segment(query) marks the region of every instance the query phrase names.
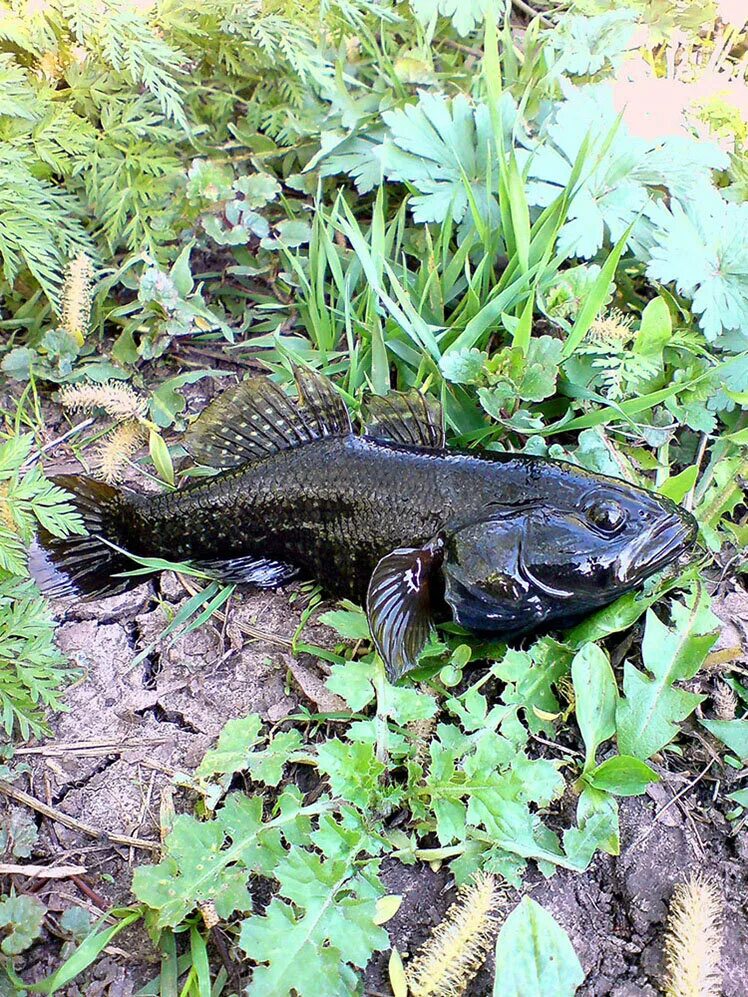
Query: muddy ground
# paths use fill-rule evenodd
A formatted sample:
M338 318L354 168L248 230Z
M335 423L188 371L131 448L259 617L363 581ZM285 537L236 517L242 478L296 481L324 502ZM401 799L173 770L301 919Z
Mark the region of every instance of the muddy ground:
M111 843L106 832L159 842L160 808L173 802L177 810L190 808L193 801L187 792L173 789L174 775L192 770L228 720L254 711L276 724L302 704L333 709L341 704L325 700L319 663L303 656L294 663L287 648L306 597L299 587L277 593L235 595L225 623L217 622L161 647L133 668L135 654L152 642L188 594L178 576L167 574L129 593L96 603L57 603L59 644L82 673L67 695L69 711L52 718L54 735L18 757L30 765L26 787L36 798L102 832L99 840L36 814L40 834L33 857L43 863L83 864L88 872L76 879L37 884L36 891L49 907L48 933L20 965L26 980L38 979L59 964L61 944L57 914L72 906L82 906L95 916L109 904L127 904L133 864L149 860L152 853ZM744 997L748 990L748 834L727 821L717 800L736 787L734 772L715 760L700 780L693 781L710 759L707 748L695 738L687 742L694 755L678 774L662 768L663 781L647 797L622 801L622 855L616 859L600 855L584 876L560 872L549 880L530 875L526 888L567 930L588 976L580 994L643 997L661 992L663 919L674 884L691 869L708 870L724 891L727 915L722 960L725 997ZM383 874L390 892L404 895L403 906L387 928L401 953L413 952L455 897L448 871L390 863ZM107 954L85 978L65 991L71 997L129 997L158 972L155 953L141 928L120 934ZM732 629L726 628L722 643L742 641L743 589L726 594ZM385 952L374 960L366 973L367 994L388 994ZM469 990L472 995L490 994L492 969L489 962ZM328 628L312 624L304 640L330 645L335 640ZM508 910L517 902L517 894L505 895Z

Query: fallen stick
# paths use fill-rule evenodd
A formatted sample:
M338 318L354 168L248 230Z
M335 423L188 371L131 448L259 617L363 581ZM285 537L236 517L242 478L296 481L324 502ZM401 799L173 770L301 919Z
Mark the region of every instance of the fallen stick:
M59 866L55 867L26 864L10 864L0 863L0 875L21 875L29 878L50 879L60 879L83 875L87 870L82 866Z
M0 779L0 792L16 801L25 805L64 826L97 840L108 840L126 847L138 848L158 852L161 848L160 843L139 838L98 829L82 822L61 811L46 805L29 794L12 786Z

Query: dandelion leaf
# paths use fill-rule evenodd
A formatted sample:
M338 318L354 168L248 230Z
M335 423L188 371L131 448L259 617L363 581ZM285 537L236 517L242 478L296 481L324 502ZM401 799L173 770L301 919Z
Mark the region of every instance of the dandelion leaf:
M673 625L668 626L650 609L647 614L642 649L642 658L646 671L641 671L626 661L624 668L624 696L618 703L616 715L618 745L620 753L643 759L649 758L672 740L678 732L678 724L688 716L704 698L678 687L675 683L692 678L701 666L716 638L715 630L716 620L709 608L708 598L703 591L696 591L684 602L672 602Z

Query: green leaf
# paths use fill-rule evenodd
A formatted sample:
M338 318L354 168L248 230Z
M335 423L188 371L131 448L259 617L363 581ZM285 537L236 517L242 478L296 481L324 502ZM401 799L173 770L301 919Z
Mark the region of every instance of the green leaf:
M597 645L589 643L583 646L574 657L571 668L575 699L575 713L585 745L585 770L593 765L598 747L615 733L616 708L618 700L618 690L616 680L608 657Z
M175 479L174 467L169 451L168 447L162 436L154 430L151 430L149 434L149 449L150 455L157 472L162 479L170 485L174 487Z
M229 720L222 729L215 748L207 751L195 772L196 777L210 778L216 775L234 774L245 767L248 754L259 741L262 728L262 720L258 715L252 714L246 717Z
M0 932L4 935L0 948L7 955L16 955L26 950L41 934L43 920L46 914L46 908L36 897L28 895L0 897Z
M571 997L584 980L585 975L568 936L551 915L529 897L525 897L506 919L496 942L496 964L493 991L495 997Z
M249 912L254 904L246 884L252 873L271 873L283 851L281 836L309 828L307 816L327 809L326 803L301 809L298 790L287 788L277 804L278 816L264 823L262 798L232 793L212 820L202 822L184 814L178 815L164 843L164 857L157 865L137 867L133 877L133 891L137 898L156 912L155 925L160 928L177 926L202 901L213 900L219 917L226 920L234 911Z
M448 353L441 357L439 364L440 370L447 381L457 384L472 384L478 382L483 377L488 354L475 348L467 348Z
M190 255L195 243L193 239L183 247L172 266L169 274L177 291L181 297L185 298L192 293L194 286L194 281L190 267Z
M343 637L354 641L365 640L370 640L370 632L367 618L363 610L357 608L352 610L333 610L322 613L319 617L319 622L334 629Z
M186 407L186 401L179 391L186 385L194 383L207 376L221 375L225 372L208 370L187 372L164 380L152 394L150 401L150 413L153 420L159 427L166 428L170 426L178 415L182 413Z
M716 619L710 611L708 595L698 586L686 602L672 601L673 626L667 626L650 609L647 614L645 631L642 644L642 658L646 671L641 671L626 661L624 667L624 696L618 703L616 719L618 744L620 753L646 759L661 749L674 738L678 730L677 724L686 718L704 698L677 687L674 683L692 678L701 666L716 638Z
M618 855L620 851L618 804L614 796L586 784L580 795L577 807L577 827L566 830L563 835L564 849L568 859L580 870L586 869L598 848L611 855Z
M351 710L357 713L374 700L375 694L373 683L375 668L374 663L370 660L361 659L348 661L343 664L337 663L333 665L330 675L325 684L328 689L343 698Z
M680 503L691 490L694 486L698 477L699 469L698 465L692 465L674 476L668 477L658 489L660 493L675 502Z
M567 359L571 356L582 341L607 300L610 283L614 278L621 256L630 236L634 223L632 222L625 231L616 244L603 265L576 319L563 348L562 359Z
M369 807L379 791L379 781L385 769L384 765L376 758L374 745L360 742L349 743L333 738L320 745L317 752L318 763L320 771L328 776L333 793L363 808Z
M699 718L699 722L744 762L748 761L748 720L712 720Z
M286 997L292 993L298 997L347 997L356 990L356 975L351 968L364 969L374 951L382 951L389 947L387 932L375 923L378 899L385 891L370 868L365 877L356 871L354 863L360 845L354 838L349 841L347 855L327 858L295 846L281 860L272 872L279 883L279 897L274 898L262 916L251 916L242 922L239 944L245 954L257 964L246 992L248 997Z
M642 313L640 326L633 344L633 351L640 355L657 359L661 358L664 347L668 344L672 336L672 318L666 301L661 296L649 301Z
M621 796L632 796L642 794L649 783L659 781L660 777L644 762L637 758L626 755L617 755L603 762L598 766L586 773L585 778L593 788Z

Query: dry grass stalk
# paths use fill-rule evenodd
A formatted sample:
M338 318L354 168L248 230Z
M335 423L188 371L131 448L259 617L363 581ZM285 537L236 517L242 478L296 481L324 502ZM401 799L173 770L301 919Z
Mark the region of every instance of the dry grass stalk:
M717 997L721 992L721 976L719 964L722 935L721 926L722 898L715 884L708 877L695 872L683 883L676 885L670 905L665 944L667 970L666 997Z
M434 930L406 972L410 993L415 997L455 997L465 992L468 984L484 960L495 935L498 919L495 909L498 898L497 880L491 875L478 874L473 885L462 889L458 899L447 912L443 920Z

